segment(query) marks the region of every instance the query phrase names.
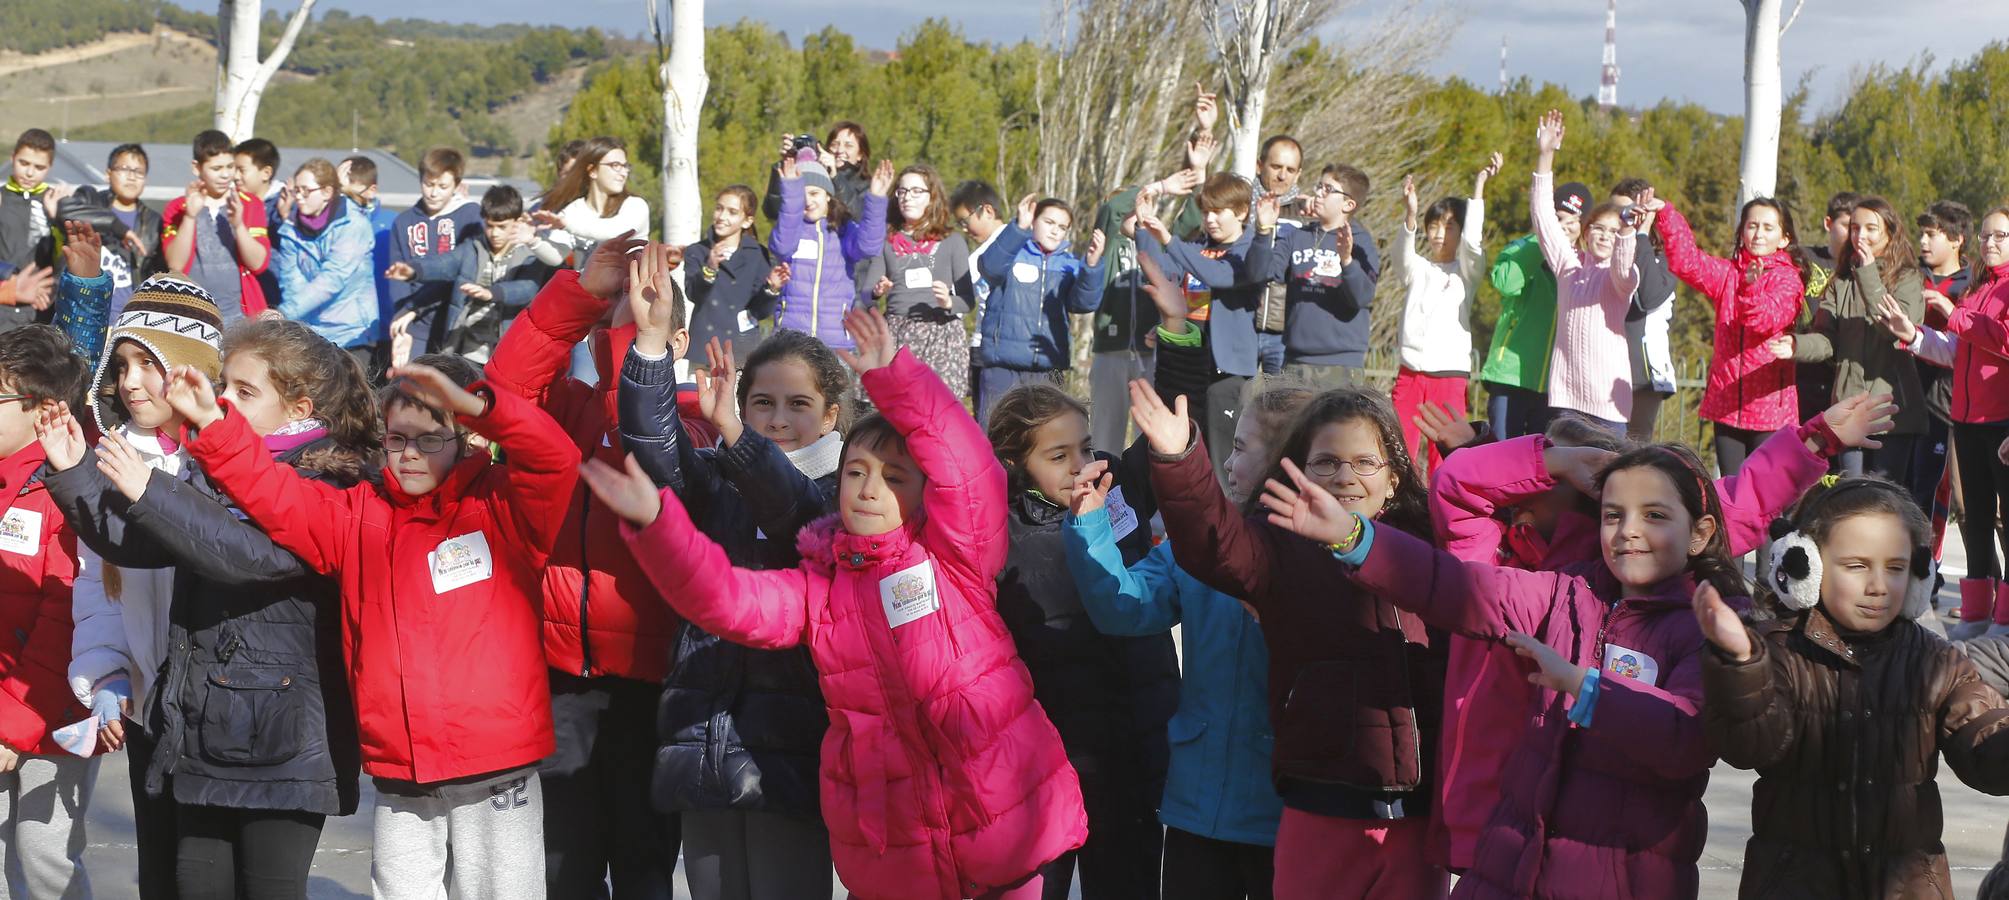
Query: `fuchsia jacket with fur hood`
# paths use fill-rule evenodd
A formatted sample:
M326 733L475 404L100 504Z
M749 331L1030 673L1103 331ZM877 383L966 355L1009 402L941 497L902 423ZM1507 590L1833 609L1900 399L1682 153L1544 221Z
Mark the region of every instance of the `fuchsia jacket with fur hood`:
M890 533L864 538L844 531L834 515L811 524L796 537L804 562L798 569L759 571L732 568L720 546L699 532L674 494L665 490L659 519L642 530L623 526L634 555L662 593L693 623L728 640L764 650L809 645L831 720L821 748L820 796L838 875L860 898L963 898L1019 880L1086 840L1086 821L1079 785L1056 730L1034 699L1032 681L995 606L996 580L1006 553L1006 476L977 425L936 376L903 348L891 364L863 374L862 383L880 411L907 440L907 449L927 477L923 515ZM924 567L931 568L940 609L891 628L883 596L894 578Z
M1448 843L1449 866L1467 869L1502 788L1502 777L1528 720L1527 707L1535 689L1525 681L1526 668L1510 647L1496 641L1458 635L1451 638L1444 704L1437 815ZM1549 443L1538 435L1455 451L1432 477L1431 511L1438 544L1457 558L1476 563L1499 563L1507 559L1507 525L1495 513L1546 494L1556 483L1542 456ZM1828 464L1791 431L1773 436L1752 455L1741 474L1716 481L1731 553L1740 555L1765 544L1769 524L1820 478ZM1564 512L1541 560L1512 560L1515 565L1545 572L1600 558L1598 521L1592 516Z

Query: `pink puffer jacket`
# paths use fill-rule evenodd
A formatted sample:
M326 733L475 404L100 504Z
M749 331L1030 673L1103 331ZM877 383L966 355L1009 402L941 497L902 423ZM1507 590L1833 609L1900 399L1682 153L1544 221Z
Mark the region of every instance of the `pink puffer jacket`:
M1536 690L1524 680L1528 668L1507 645L1487 638L1452 635L1446 678L1437 813L1441 857L1454 870L1470 869L1478 842L1502 789L1502 775L1529 720L1528 708ZM1547 544L1510 551L1507 525L1497 513L1547 494L1556 484L1542 457L1548 442L1538 435L1463 449L1451 454L1433 474L1430 504L1438 546L1461 560L1549 571L1600 558L1598 521L1592 515L1564 512ZM1773 436L1755 451L1740 474L1716 481L1730 552L1740 556L1764 544L1770 522L1803 495L1826 471L1827 463L1790 430Z
M1740 249L1733 259L1724 259L1698 249L1688 223L1671 205L1663 209L1655 223L1666 250L1669 271L1709 299L1714 307L1713 350L1705 393L1697 411L1701 418L1732 427L1766 432L1793 425L1798 417L1794 362L1773 357L1765 342L1789 331L1800 311L1805 287L1790 251L1778 251L1764 257L1753 257Z
M721 548L695 528L675 494L664 491L662 515L645 529L623 528L635 558L679 613L714 635L765 650L809 645L831 721L822 745L820 797L838 874L855 897L959 899L1017 881L1086 840L1086 819L1079 785L1056 730L1034 699L1031 679L995 606L995 582L1006 553L1006 478L980 429L934 373L903 349L890 365L866 373L861 381L883 415L901 432L927 480L923 517L887 534L864 538L844 532L834 515L812 524L797 537L804 563L796 569L760 571L733 568Z

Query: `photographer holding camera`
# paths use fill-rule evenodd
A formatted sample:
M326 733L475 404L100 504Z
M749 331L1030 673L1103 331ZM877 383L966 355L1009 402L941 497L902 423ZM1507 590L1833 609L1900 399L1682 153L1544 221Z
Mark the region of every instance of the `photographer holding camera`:
M815 152L817 160L830 175L835 187L835 195L848 210L859 210L861 197L868 187L872 166L870 143L862 124L846 120L834 124L820 146L812 134L783 135L780 150L780 158L794 158L800 149L807 147ZM771 171L762 205L762 213L771 224L778 218L781 206L780 164L778 160Z

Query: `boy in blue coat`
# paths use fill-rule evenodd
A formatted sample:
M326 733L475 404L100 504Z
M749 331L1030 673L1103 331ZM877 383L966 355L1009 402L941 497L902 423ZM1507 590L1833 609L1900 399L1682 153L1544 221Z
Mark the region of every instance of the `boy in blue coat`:
M482 233L479 209L460 192L465 160L458 151L438 146L427 151L421 161L421 202L398 216L392 228L391 265L402 263L415 265L419 259L446 255L461 243ZM392 338L406 333L412 338L408 358L425 355L444 343L451 323L448 307L455 291L449 283L393 282L388 286L394 311L389 329Z
M1017 384L1041 381L1058 383L1059 373L1071 367L1070 336L1067 314L1091 314L1100 306L1105 280L1102 264L1106 240L1103 231L1093 231L1085 257L1072 254L1067 237L1074 215L1068 204L1054 197L1036 201L1033 194L1020 200L1016 222L1006 226L979 258L977 269L990 288L980 325L981 346L976 351L975 418L984 423L996 401Z

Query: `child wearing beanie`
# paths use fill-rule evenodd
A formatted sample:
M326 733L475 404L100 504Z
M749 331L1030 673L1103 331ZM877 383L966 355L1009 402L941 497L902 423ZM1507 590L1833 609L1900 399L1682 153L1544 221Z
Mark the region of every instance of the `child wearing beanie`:
M885 242L888 196L896 174L891 161L880 160L862 202L862 215L855 219L838 195L830 173L816 160L813 150L805 148L795 157L783 159L781 170L781 210L770 237L769 248L774 257L791 267L779 301L777 326L809 333L836 349L854 346L842 326L843 317L857 299L853 274L859 262L879 256Z
M173 889L175 873L174 804L171 794L149 797L143 785L154 742L145 731L145 712L152 679L166 657L170 606L175 578L173 568L125 568L106 564L94 546L110 550L120 542L124 529L108 518L71 515L81 538L73 614L75 633L68 664L69 687L76 698L102 717L98 747L107 751L125 748L131 775L141 885ZM221 316L213 298L202 286L182 275L161 272L140 284L110 329L87 396L93 422L100 434L117 434L153 468L183 481L191 474L186 451L181 446L184 425L165 400L166 375L183 364L215 377L220 371ZM101 501L77 506L103 510L107 505Z

